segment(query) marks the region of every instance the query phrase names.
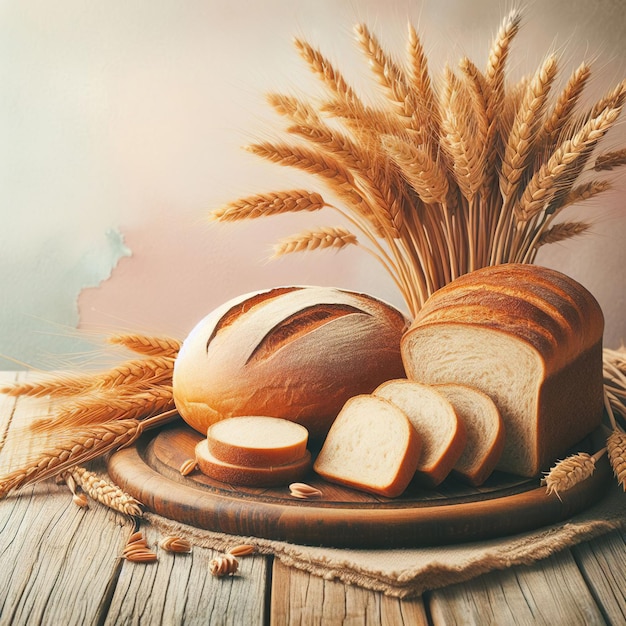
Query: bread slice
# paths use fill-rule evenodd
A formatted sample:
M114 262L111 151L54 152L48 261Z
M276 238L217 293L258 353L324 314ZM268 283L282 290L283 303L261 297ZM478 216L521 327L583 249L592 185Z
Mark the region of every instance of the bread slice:
M494 402L486 394L464 385L454 384L443 384L435 386L436 390L443 394L452 404L459 418L464 424L467 437L465 449L453 469L453 474L462 480L474 486L479 486L490 476L498 462L503 450L505 439L505 430L502 418Z
M421 447L417 434L405 414L393 404L382 398L362 394L354 397L347 401L334 422L314 464L314 470L326 480L367 492L388 497L397 497L405 490L412 478L416 469Z
M506 442L497 469L528 477L538 476L556 460L601 424L603 411L602 339L604 323L601 308L593 296L580 284L560 272L529 264L505 264L482 269L460 277L433 294L418 313L411 327L402 340L402 351L407 377L426 384L447 383L465 384L486 393L496 403L506 426Z
M466 442L466 432L463 424L458 418L452 405L445 396L429 386L398 378L382 384L372 394L390 401L406 414L422 441L422 449L416 469L415 478L421 483L430 487L438 485L448 476L463 452Z
M202 473L218 481L235 485L258 487L269 487L285 485L295 481L302 480L310 468L311 464L311 453L307 450L302 458L294 462L282 465L262 467L245 466L227 463L216 458L209 452L207 441L206 438L197 444L195 449L196 461Z
M297 423L285 419L261 416L244 416L224 419L210 426L207 432L207 447L211 455L224 462L236 465L263 467L276 466L294 462L305 457L308 439L308 430Z

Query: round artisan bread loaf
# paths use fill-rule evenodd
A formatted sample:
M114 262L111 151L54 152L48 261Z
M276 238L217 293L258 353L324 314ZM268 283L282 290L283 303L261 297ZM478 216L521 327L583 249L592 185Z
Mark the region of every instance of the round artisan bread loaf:
M529 477L536 476L550 467L554 460L600 425L603 411L602 339L604 322L600 306L590 292L572 278L551 269L527 264L505 264L478 270L460 277L432 295L418 314L402 341L402 351L407 377L427 384L448 383L464 384L482 391L494 401L504 422L506 438L497 469Z
M271 487L285 485L301 480L305 477L311 466L311 453L307 450L302 458L287 464L273 466L259 467L240 465L228 463L216 458L209 451L207 442L205 438L197 444L195 450L196 462L202 473L218 481L235 485L255 487Z
M224 419L211 425L207 432L207 447L211 455L222 461L237 465L264 467L288 464L302 459L306 454L308 432L303 426L285 419L261 416L242 416Z
M406 317L395 308L368 295L331 288L294 286L243 295L220 306L196 325L184 342L175 362L173 381L174 400L182 418L204 435L211 424L228 417L258 415L283 418L302 424L313 439L324 436L343 405L350 397L371 391L383 381L404 375L399 342L408 325Z

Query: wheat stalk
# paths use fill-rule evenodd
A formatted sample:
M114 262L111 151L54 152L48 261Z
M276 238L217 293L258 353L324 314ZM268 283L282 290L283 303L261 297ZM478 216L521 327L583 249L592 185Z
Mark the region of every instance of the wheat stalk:
M446 67L441 81L433 81L419 36L409 23L404 63L393 58L366 24L356 25L357 42L385 98L378 109L366 104L335 66L307 41L295 40L298 51L328 94L316 100L270 93L269 102L290 123L285 130L299 143L267 142L252 146L250 151L277 164L294 167L317 177L338 202L324 204L340 213L359 233L359 246L381 262L401 292L413 316L432 293L460 275L488 265L510 262L533 262L538 248L586 230L582 222L554 224L555 217L571 204L586 201L609 188L609 181L576 182L597 146L619 115L626 95L626 81L617 85L582 113L577 112L592 71L585 61L572 72L563 88L551 99L558 68L557 56L549 54L536 72L512 85L507 83L506 68L514 39L520 28L522 14L514 9L505 18L491 46L483 73L468 57L460 59L458 75ZM293 251L346 245L346 238L328 238L328 230L303 233L278 243L274 257ZM261 196L240 201L249 217L268 216L283 210ZM624 150L605 153L595 160L596 171L608 171L625 163Z
M13 471L0 479L0 498L5 497L9 492L40 481L60 475L68 469L84 464L109 452L131 444L146 430L166 423L175 417L175 411L168 411L142 420L136 419L119 419L84 427L71 427L57 433L54 446L37 454L34 458L26 462L22 468Z

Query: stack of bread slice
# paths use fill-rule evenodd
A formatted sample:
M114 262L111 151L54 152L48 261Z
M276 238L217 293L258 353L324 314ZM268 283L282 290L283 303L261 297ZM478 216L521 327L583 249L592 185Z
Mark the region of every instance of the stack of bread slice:
M463 385L427 385L405 379L395 379L382 384L372 394L358 396L347 402L335 421L314 464L314 470L326 480L385 497L395 497L402 494L412 480L424 486L436 487L451 474L475 487L482 484L494 470L503 448L505 432L498 408L488 396Z
M195 450L197 465L204 474L216 480L230 484L254 487L268 487L284 485L301 479L309 471L311 464L311 454L307 448L308 440L308 431L303 426L285 419L261 416L242 416L225 419L214 424L207 430L207 438L198 443Z

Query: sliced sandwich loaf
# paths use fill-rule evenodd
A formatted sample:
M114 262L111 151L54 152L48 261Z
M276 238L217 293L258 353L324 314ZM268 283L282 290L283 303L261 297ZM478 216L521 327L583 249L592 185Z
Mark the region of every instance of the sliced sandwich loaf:
M417 468L421 445L418 435L405 414L393 404L382 398L369 395L359 395L348 400L332 425L321 450L314 464L314 470L326 480L371 493L388 497L397 497L406 489Z
M486 394L464 385L455 384L435 385L436 390L444 395L453 406L459 419L464 425L467 438L465 447L452 472L456 477L474 486L481 486L494 470L501 456L505 441L505 431L504 424L496 405Z
M448 476L459 459L466 445L466 434L464 424L458 418L454 407L444 395L432 387L404 379L399 379L383 383L374 391L373 395L387 400L399 408L408 418L420 438L422 445L414 479L426 486L433 487L439 484Z
M492 397L505 423L506 439L498 469L529 477L536 476L549 467L554 460L600 425L603 408L602 340L604 322L600 307L592 295L579 283L559 272L538 266L523 264L506 264L487 268L462 276L432 295L418 314L402 341L402 355L407 375L410 379L424 383L461 383L475 388Z

